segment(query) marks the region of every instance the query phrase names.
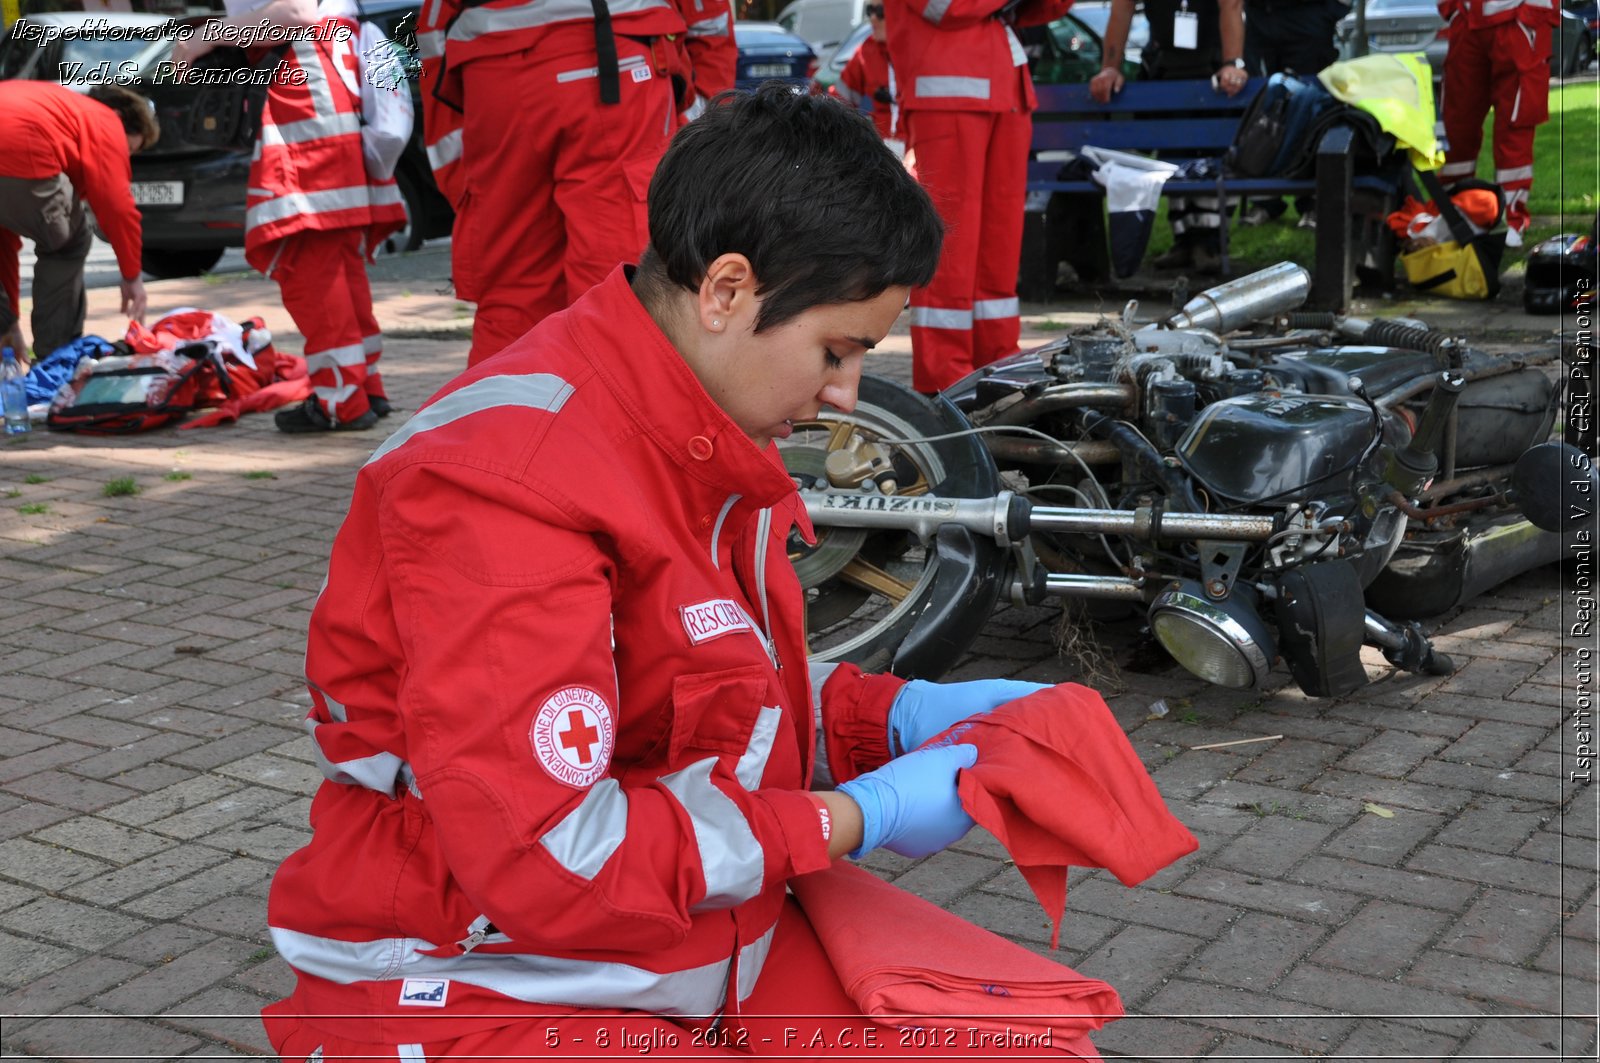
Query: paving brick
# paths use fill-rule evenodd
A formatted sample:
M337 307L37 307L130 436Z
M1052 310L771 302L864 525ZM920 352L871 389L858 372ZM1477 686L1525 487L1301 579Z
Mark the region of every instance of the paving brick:
M1391 978L1401 973L1451 922L1451 915L1414 906L1374 900L1339 928L1310 957L1317 963L1381 978Z
M1581 982L1518 965L1505 964L1436 950L1424 954L1404 977L1406 982L1452 994L1499 1002L1514 1008L1549 1013L1561 1012L1564 989L1572 1000L1583 999L1582 993L1592 999L1593 987L1584 987Z
M1201 802L1222 804L1243 811L1256 813L1278 811L1323 823L1344 824L1360 812L1360 801L1336 795L1331 796L1295 788L1283 788L1225 779L1199 797Z
M96 877L76 881L60 890L66 895L92 904L119 905L131 911L127 901L174 881L191 879L205 869L225 859L225 854L199 846L188 846L166 850Z
M40 733L106 749L130 745L154 734L150 729L105 719L85 713L81 715L63 718L40 727Z
M1536 957L1543 943L1558 932L1563 922L1559 902L1552 897L1489 888L1438 942L1437 947L1443 951L1457 952L1503 963L1521 964Z
M290 827L277 824L251 821L239 823L205 837L205 844L225 849L238 855L252 857L274 864L279 863L308 843L311 833L302 826ZM936 878L920 876L913 880L917 891L928 889L942 892L944 888L959 889L965 878L965 871L949 872L953 860L938 861L940 870Z
M267 882L276 866L236 856L182 878L125 904L127 911L157 919L173 919L220 897L244 890L253 884ZM255 928L241 928L238 933L248 933Z
M296 731L286 727L258 725L237 731L222 738L213 740L173 754L166 758L173 763L202 770L208 770L275 747L296 735Z
M24 987L52 972L68 966L81 958L81 953L0 931L0 986L12 989Z
M271 1054L271 1046L259 1016L260 1009L273 1001L232 988L220 987L205 991L168 1013L165 1019L173 1026L254 1056Z
M26 985L0 997L0 1014L21 1015L47 1015L71 1009L75 1005L140 973L144 969L132 963L106 956L91 956L29 981Z
M976 890L945 906L950 910L991 931L1024 943L1036 946L1048 946L1052 934L1051 920L1038 902ZM1117 925L1113 921L1082 911L1075 902L1069 904L1061 922L1060 947L1076 953L1091 949L1116 931Z
M186 1055L203 1047L204 1042L189 1034L177 1031L158 1021L102 1017L93 1013L78 1012L70 1017L42 1019L29 1025L15 1036L14 1042L19 1052L75 1063L79 1060L94 1060L98 1063L130 1063L134 1060L170 1059ZM135 1052L131 1057L120 1053Z
M1117 933L1076 965L1080 973L1106 981L1118 989L1126 1004L1140 999L1188 962L1190 956L1204 944L1204 940L1150 927L1130 926Z
M1451 813L1464 806L1471 796L1470 790L1445 786L1428 785L1335 770L1327 773L1309 786L1312 791L1352 800L1359 805L1370 802L1394 809L1410 809L1437 814Z
M104 952L114 957L138 962L147 967L167 963L216 939L217 935L200 928L174 923L158 923L141 933L108 947ZM264 912L261 917L264 922Z
M0 820L0 839L13 838L33 833L34 831L71 817L73 813L67 809L51 806L28 803L10 810ZM0 874L6 873L0 864Z
M320 771L308 764L269 754L258 753L218 767L215 773L244 781L270 787L296 795L312 794L323 781Z
M1305 884L1254 878L1221 869L1201 868L1185 879L1174 891L1181 895L1197 897L1248 909L1284 915L1297 919L1320 924L1334 924L1348 918L1362 902L1360 898L1352 894Z
M59 890L71 885L91 878L107 870L107 864L68 851L64 849L23 838L13 838L0 843L0 874L19 882L49 890Z
M1287 814L1277 813L1259 818L1257 824L1232 841L1214 857L1213 864L1258 877L1283 877L1292 867L1318 848L1336 829L1331 825L1293 818Z
M1442 1059L1453 1054L1453 1050L1460 1042L1459 1038L1380 1019L1364 1019L1356 1024L1343 1041L1337 1045L1337 1059L1353 1061L1396 1059L1412 1059L1417 1060Z
M68 741L56 741L46 746L0 760L0 784L9 783L25 777L73 763L99 751L90 746Z
M241 788L240 783L215 776L208 775L191 778L104 810L101 816L133 826L144 826L183 812Z
M1286 738L1258 756L1246 767L1233 776L1234 780L1296 789L1316 778L1345 752L1345 748L1326 741L1314 741L1292 738ZM1273 724L1281 723L1280 719L1274 718Z
M0 915L0 925L20 934L30 934L46 940L80 950L94 952L145 929L145 922L116 912L79 904L57 897L41 897L33 902Z
M922 861L894 881L897 885L937 904L943 905L994 878L1005 866L997 860L964 854L951 854L948 858L936 861Z
M1140 1054L1157 1046L1165 1052L1163 1059L1198 1059L1206 1048L1220 1040L1218 1032L1193 1023L1157 1016L1130 1014L1093 1033L1093 1043L1104 1059L1139 1061L1148 1058Z
M1247 989L1265 990L1291 966L1315 947L1326 931L1325 927L1261 913L1245 913L1215 941L1200 951L1188 967L1191 976Z
M1593 1020L1543 1018L1534 1016L1505 1015L1486 1017L1476 1032L1461 1047L1461 1057L1502 1060L1521 1059L1595 1059L1595 1024Z
M69 808L82 812L93 812L129 798L134 792L122 787L81 777L61 771L46 771L9 782L4 786L7 791L31 800Z
M1492 797L1479 797L1440 830L1436 840L1443 844L1504 854L1513 854L1552 816L1554 809L1531 807L1523 802Z
M1096 879L1073 885L1069 893L1069 919L1084 913L1093 913L1111 920L1160 928L1197 937L1214 937L1238 915L1237 910L1223 904L1146 888L1127 888L1116 882L1104 879Z
M1474 884L1440 876L1340 859L1318 856L1308 860L1296 870L1294 877L1298 881L1363 895L1448 911L1462 911L1478 891Z
M1343 857L1374 865L1393 866L1425 839L1433 837L1448 820L1444 817L1407 810L1400 811L1390 810L1394 815L1386 818L1373 813L1364 813L1322 846L1322 854L1331 857Z
M1408 868L1455 878L1470 882L1534 891L1552 896L1563 896L1565 890L1581 888L1585 881L1583 872L1521 859L1465 850L1441 845L1424 847L1406 862ZM1592 888L1593 876L1592 871L1586 879Z
M1386 1018L1401 1024L1458 1037L1468 1036L1476 1021L1476 1017L1487 1010L1480 999L1463 997L1400 981L1377 979L1358 973L1303 962L1273 988L1273 994L1288 1000L1367 1017Z
M243 942L218 938L184 953L91 1000L94 1006L113 1012L132 1015L150 1015L159 1014L229 978L236 972L250 964L250 957L259 947Z
M194 777L195 773L179 767L162 763L156 763L118 773L111 778L119 785L144 793L148 793L163 789Z
M1300 1058L1302 1053L1318 1053L1339 1040L1353 1025L1355 1020L1324 1008L1289 1001L1259 990L1198 982L1186 977L1170 980L1145 1004L1149 1011L1179 1017L1242 1037L1255 1037L1266 1043L1257 1050L1267 1052L1271 1059L1287 1045L1295 1051L1288 1058ZM1211 1058L1224 1050L1219 1047Z

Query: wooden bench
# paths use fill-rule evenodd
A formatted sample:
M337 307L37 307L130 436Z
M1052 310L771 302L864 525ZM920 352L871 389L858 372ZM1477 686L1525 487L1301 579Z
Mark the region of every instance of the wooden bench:
M1033 135L1027 183L1029 212L1019 289L1024 299L1043 300L1053 293L1057 266L1074 240L1048 207L1060 195L1101 195L1104 189L1093 181L1057 179L1064 161L1088 145L1157 155L1168 162L1200 157L1220 158L1233 141L1241 115L1267 79L1254 77L1240 93L1230 98L1214 90L1209 81L1130 81L1108 105L1093 101L1086 84L1037 85L1039 106L1033 117ZM1393 176L1355 176L1354 131L1334 125L1317 144L1313 177L1296 179L1219 177L1214 180L1169 179L1162 195L1236 196L1245 198L1315 194L1317 226L1310 309L1341 311L1347 309L1358 272L1385 285L1393 273L1395 245L1383 218L1396 207L1399 197L1399 166ZM1224 274L1228 272L1228 220L1225 212L1220 236Z

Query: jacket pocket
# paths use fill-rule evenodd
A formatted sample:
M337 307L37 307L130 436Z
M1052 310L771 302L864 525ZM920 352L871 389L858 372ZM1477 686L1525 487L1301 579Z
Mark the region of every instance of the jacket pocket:
M675 678L672 691L672 718L669 749L670 763L676 768L712 754L722 760L748 790L758 787L777 734L781 713L770 693L767 669L759 664Z

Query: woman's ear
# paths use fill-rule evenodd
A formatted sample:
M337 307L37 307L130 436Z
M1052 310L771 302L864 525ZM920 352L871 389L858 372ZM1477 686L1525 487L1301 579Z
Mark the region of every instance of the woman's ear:
M747 257L739 253L726 253L714 260L708 268L698 294L698 314L700 327L716 335L729 330L736 322L753 321L758 308L756 297L757 281L752 267Z

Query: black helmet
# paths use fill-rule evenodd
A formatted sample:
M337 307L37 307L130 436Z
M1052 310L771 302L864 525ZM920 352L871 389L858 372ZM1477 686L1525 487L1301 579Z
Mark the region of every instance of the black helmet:
M1580 304L1595 300L1596 283L1600 278L1600 245L1594 235L1562 234L1541 242L1528 254L1524 298L1525 311L1532 314L1555 314L1577 309Z

